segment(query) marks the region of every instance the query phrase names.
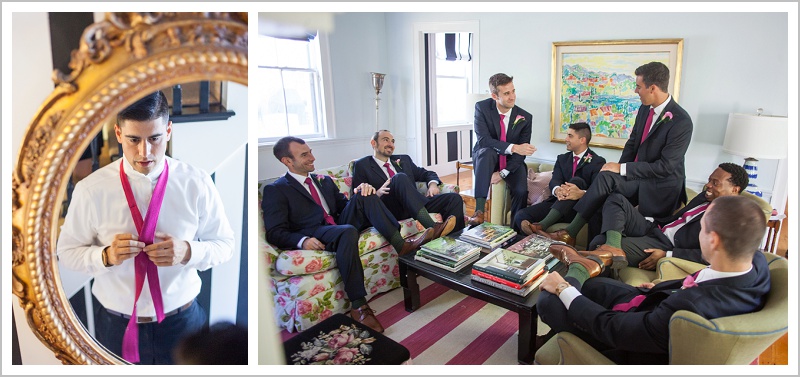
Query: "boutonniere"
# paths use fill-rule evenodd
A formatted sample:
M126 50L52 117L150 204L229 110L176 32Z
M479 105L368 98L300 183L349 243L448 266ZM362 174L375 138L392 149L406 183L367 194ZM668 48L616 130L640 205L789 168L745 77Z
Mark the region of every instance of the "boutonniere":
M520 122L525 121L525 120L524 116L518 115L517 116L513 124L512 125L512 130L514 126Z
M402 168L401 164L401 160L400 159L396 159L395 161L395 165L396 164L398 168Z
M657 124L659 124L668 120L672 120L673 116L674 115L670 112L668 111L666 112L665 112Z
M592 157L591 153L587 153L584 157L583 160L585 163L590 163L593 156Z
M319 185L321 186L323 181L324 181L324 176L320 175L316 175L315 177Z

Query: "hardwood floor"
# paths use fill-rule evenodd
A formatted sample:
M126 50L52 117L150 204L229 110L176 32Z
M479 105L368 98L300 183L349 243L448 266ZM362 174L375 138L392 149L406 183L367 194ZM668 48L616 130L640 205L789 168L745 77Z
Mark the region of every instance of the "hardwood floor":
M761 354L758 360L760 365L788 365L788 334L787 333ZM788 237L789 217L787 206L787 218L782 221L779 240L777 251L777 255L786 256L788 248ZM472 189L472 183L471 176L469 171L462 171L460 182L460 190L463 191ZM441 177L442 182L452 184L457 184L455 174ZM471 208L468 203L467 212L471 214L474 210L474 201Z

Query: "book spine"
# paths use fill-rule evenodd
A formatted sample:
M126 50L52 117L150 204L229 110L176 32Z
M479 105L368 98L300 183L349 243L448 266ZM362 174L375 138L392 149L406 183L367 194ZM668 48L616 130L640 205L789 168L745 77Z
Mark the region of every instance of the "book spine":
M497 282L474 275L473 274L472 280L494 287L501 290L521 296L525 296L525 289L516 289Z
M516 289L520 289L522 286L521 284L515 283L493 275L482 272L473 268L472 271L472 275L493 281L494 282Z
M416 256L424 258L429 260L434 261L443 265L447 265L447 266L452 268L456 266L458 262L443 258L437 255L434 255L426 252L418 251Z

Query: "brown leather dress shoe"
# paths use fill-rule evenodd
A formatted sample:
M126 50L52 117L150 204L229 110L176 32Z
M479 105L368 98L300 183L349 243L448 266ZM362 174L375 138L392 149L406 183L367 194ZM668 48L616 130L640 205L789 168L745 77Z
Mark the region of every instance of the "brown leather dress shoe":
M368 305L364 305L359 308L350 310L351 318L360 323L380 333L384 333L384 329L380 323L375 316L375 312Z
M540 235L554 240L563 242L569 245L574 247L577 241L568 233L566 229L562 229L552 233L548 233L542 230L535 232Z
M427 242L428 238L432 236L433 232L433 228L427 228L422 232L414 239L406 239L403 246L401 250L398 251L398 255L400 256L416 251L423 244Z
M606 244L602 244L593 251L584 251L578 252L584 256L588 256L593 255L599 257L604 262L605 266L609 267L615 270L618 270L628 266L627 256L623 250Z
M602 260L595 256L594 255L586 257L580 255L578 251L571 246L560 244L551 244L549 250L558 260L567 265L574 263L577 263L585 267L591 277L595 277L602 273L605 267Z
M542 231L543 231L543 229L539 223L531 223L527 220L523 220L521 223L520 227L523 233L527 235L537 234Z
M432 227L433 231L431 238L433 240L447 235L452 232L455 227L456 221L455 216L451 215L442 222L434 223L436 224Z
M479 210L476 210L472 217L471 216L468 220L467 225L472 226L476 226L482 224L484 221L484 212Z

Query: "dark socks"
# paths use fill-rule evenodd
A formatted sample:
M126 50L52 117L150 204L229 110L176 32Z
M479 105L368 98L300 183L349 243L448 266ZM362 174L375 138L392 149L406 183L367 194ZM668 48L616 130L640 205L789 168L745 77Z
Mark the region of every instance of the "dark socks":
M360 297L362 298L358 298L351 301L351 308L353 309L357 309L361 307L362 306L367 304L367 301L365 297Z
M484 211L485 213L485 208L486 198L476 198L476 204L475 211Z
M620 232L612 230L610 230L606 232L606 244L613 247L622 249L621 248L621 240L622 236Z
M576 279L581 285L590 278L590 275L584 266L578 263L573 263L569 265L567 274L563 277L572 277Z
M578 233L579 233L583 226L587 224L587 221L583 219L580 213L577 213L573 221L568 225L566 229L570 236L576 238Z
M391 237L389 241L390 243L395 249L398 253L401 251L405 242L399 231L394 233Z
M422 207L419 211L417 215L417 220L421 223L423 227L428 228L433 227L435 223L426 208Z
M551 226L558 222L562 218L562 214L557 210L551 209L543 220L539 222L543 230L547 230Z

